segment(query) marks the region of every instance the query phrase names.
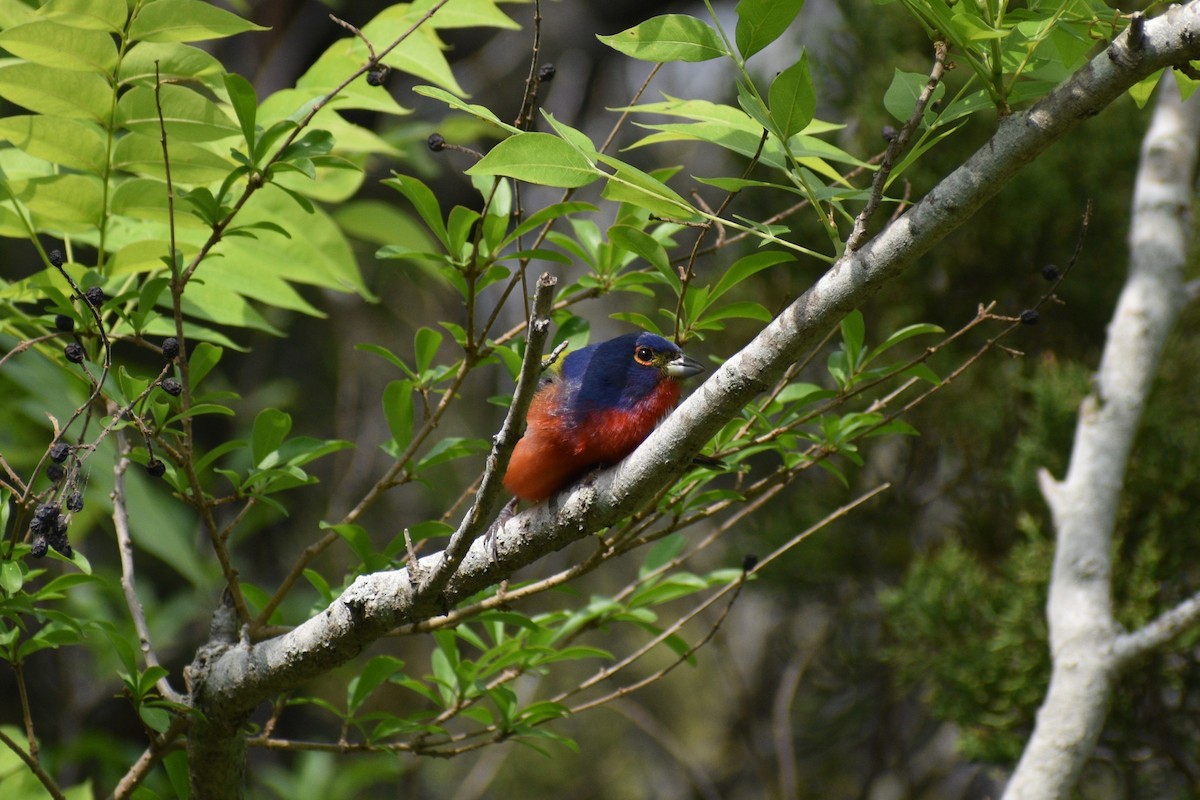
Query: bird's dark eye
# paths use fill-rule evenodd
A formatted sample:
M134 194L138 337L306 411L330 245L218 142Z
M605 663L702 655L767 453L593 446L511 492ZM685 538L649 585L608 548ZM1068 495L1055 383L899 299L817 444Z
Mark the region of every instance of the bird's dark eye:
M640 346L635 349L634 357L636 361L643 366L649 366L653 365L654 356L654 352L650 347L644 346Z

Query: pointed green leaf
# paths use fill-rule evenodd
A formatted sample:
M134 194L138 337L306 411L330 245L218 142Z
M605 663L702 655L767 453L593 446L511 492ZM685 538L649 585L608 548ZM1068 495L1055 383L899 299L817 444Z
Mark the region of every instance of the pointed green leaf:
M770 116L782 138L786 140L805 129L812 120L815 112L816 96L808 64L807 52L804 52L796 63L779 74L771 84L768 97Z
M575 147L558 137L545 133L533 132L517 134L499 143L466 173L472 175L499 175L536 184L565 188L575 188L589 184L602 175Z
M143 83L153 83L157 76L163 80L186 78L199 79L207 83L220 85L224 69L217 59L202 49L177 42L138 42L127 52L121 62L118 75L120 84Z
M630 225L619 224L611 226L609 230L609 239L613 244L639 256L662 272L672 277L678 286L678 279L671 270L667 253L662 243L642 230Z
M118 33L123 30L128 14L128 6L124 0L49 0L40 10L40 15L72 27Z
M257 100L253 86L243 77L235 73L229 73L224 76L225 87L251 153L254 149L256 138L255 126L257 109Z
M383 396L383 402L386 420L396 446L400 451L407 447L412 438L414 422L413 387L411 382L404 380L391 381L386 387Z
M896 69L891 83L884 96L884 105L887 111L900 121L907 121L912 115L919 97L929 79L927 75L906 72ZM939 82L931 98L931 103L941 98L945 92L945 85Z
M104 78L97 74L67 70L23 62L0 66L0 96L33 112L75 118L89 118L104 124L111 110L112 89Z
M411 202L422 219L445 248L449 246L449 238L438 200L431 190L420 180L410 176L395 173L393 178L384 180L383 184L397 189Z
M41 19L0 32L0 46L15 55L37 64L69 70L91 72L106 76L111 74L116 66L118 56L116 42L109 32L72 27Z
M618 202L626 202L662 217L694 221L702 218L699 212L678 194L654 177L634 167L609 156L601 155L600 160L616 169L616 173L608 176L608 181L602 193L604 198Z
M274 408L265 408L257 415L254 421L252 435L252 457L255 464L262 467L264 460L278 449L286 437L292 426L292 420L289 414Z
M156 0L142 6L129 31L129 39L156 42L182 42L199 41L226 37L248 31L267 30L232 13L200 0Z
M102 182L95 176L79 174L61 174L40 178L10 182L9 190L34 214L36 225L50 227L67 226L72 230L80 230L80 226L87 228L98 226L103 210Z
M714 301L731 289L759 271L780 264L794 261L794 255L786 252L777 251L762 251L745 256L739 259L726 270L710 293L710 300Z
M45 115L14 115L0 118L0 137L30 155L68 167L96 174L103 172L106 162L106 138L101 128L95 122Z
M234 167L233 163L204 146L187 142L170 142L171 172L174 182L186 184L207 183L223 179ZM128 134L118 140L113 153L113 165L122 170L136 174L165 178L164 156L161 141L157 135Z
M443 89L431 86L417 86L413 88L414 93L442 101L450 107L462 111L512 134L522 133L521 129L501 120L489 109L481 105L467 103Z
M725 45L718 34L708 24L693 16L678 14L669 14L654 17L634 27L610 36L598 35L598 39L619 52L640 60L659 62L683 61L688 62L700 62L728 55Z
M741 0L735 8L738 18L735 37L737 47L743 59L748 59L776 40L792 23L803 6L805 0Z
M210 141L236 135L240 129L216 103L197 92L180 85L163 85L160 91L162 117L169 139L188 142ZM160 135L159 111L153 88L145 86L136 86L122 95L118 103L118 123L128 129L157 139Z

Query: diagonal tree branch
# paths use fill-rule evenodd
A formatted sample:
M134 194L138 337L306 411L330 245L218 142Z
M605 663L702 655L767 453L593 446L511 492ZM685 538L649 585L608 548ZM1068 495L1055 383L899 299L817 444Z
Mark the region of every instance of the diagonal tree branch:
M707 440L757 394L769 388L801 354L821 340L847 312L858 306L966 220L1024 166L1068 132L1104 108L1135 83L1162 67L1200 57L1200 5L1192 3L1145 24L1140 48L1131 51L1123 34L1103 53L1026 112L1012 115L975 155L861 249L844 257L742 350L732 356L624 462L507 521L495 536L495 552L477 540L444 587L443 598L452 603L503 579L516 570L631 513L679 475ZM253 644L245 641L222 648L210 648L191 666L195 703L207 716L231 719L246 714L264 699L346 661L389 630L437 616L440 609L433 602L416 603L406 569L362 576L323 612L281 637ZM441 557L437 553L420 560L420 571L427 572Z

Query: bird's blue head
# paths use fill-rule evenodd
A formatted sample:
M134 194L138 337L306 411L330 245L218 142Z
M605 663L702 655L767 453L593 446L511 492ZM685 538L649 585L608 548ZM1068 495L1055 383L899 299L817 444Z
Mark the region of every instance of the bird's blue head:
M562 363L562 375L571 387L576 408L581 411L617 408L631 409L649 396L665 380L677 381L700 373L704 369L701 364L685 355L676 344L656 334L643 332L628 334L569 353Z

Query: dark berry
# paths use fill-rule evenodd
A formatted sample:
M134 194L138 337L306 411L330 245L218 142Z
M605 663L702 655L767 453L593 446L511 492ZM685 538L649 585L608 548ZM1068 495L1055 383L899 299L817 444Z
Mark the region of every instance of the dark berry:
M71 332L74 328L75 320L71 317L64 314L59 314L55 316L54 324L57 331L64 332Z
M53 462L58 463L62 463L70 455L71 447L67 443L59 441L54 444L50 450L50 457Z
M540 82L548 82L552 81L556 73L556 66L552 63L548 63L541 66L538 71L537 77Z
M53 266L57 267L61 267L64 262L64 257L62 252L56 248L48 252L48 259Z
M881 130L881 135L884 140L889 143L895 141L898 137L898 132L896 128L890 125L884 125Z
M1060 273L1055 264L1047 264L1041 268L1041 274L1044 279L1048 281L1055 281L1060 277Z
M1041 317L1038 311L1033 309L1026 309L1021 312L1019 316L1022 324L1029 325L1036 325Z
M64 354L68 361L74 363L82 363L85 356L84 349L81 344L75 342L67 344L64 348Z
M67 535L68 523L66 517L61 517L57 519L52 531L47 532L46 538L50 547L67 557L70 558L73 552L68 540Z
M182 390L182 386L177 379L168 377L161 381L160 386L166 393L172 396L179 396Z
M88 304L98 309L104 302L106 298L103 288L99 286L93 286L84 291L84 297Z
M163 340L162 345L162 352L164 359L171 361L179 355L180 349L178 340L174 337L168 337Z
M48 543L45 536L41 533L35 533L31 543L31 557L40 559L45 556L48 550Z
M82 493L79 491L73 491L68 497L66 501L66 507L68 511L75 512L81 512L84 506L84 501Z
M750 572L758 565L758 556L754 554L747 554L743 557L742 564L742 572Z
M51 522L59 517L60 511L59 507L55 504L51 503L45 503L37 506L34 513L34 519L44 523Z
M166 465L162 460L152 459L147 463L146 470L153 477L160 477L164 475L166 470Z
M49 464L46 473L48 478L54 483L61 481L65 474L65 469L59 464Z
M445 139L440 133L432 133L427 140L427 145L430 150L434 152L439 152L445 149L446 144Z
M382 64L377 64L366 73L366 80L369 85L375 87L382 86L386 80L390 72L390 67Z

